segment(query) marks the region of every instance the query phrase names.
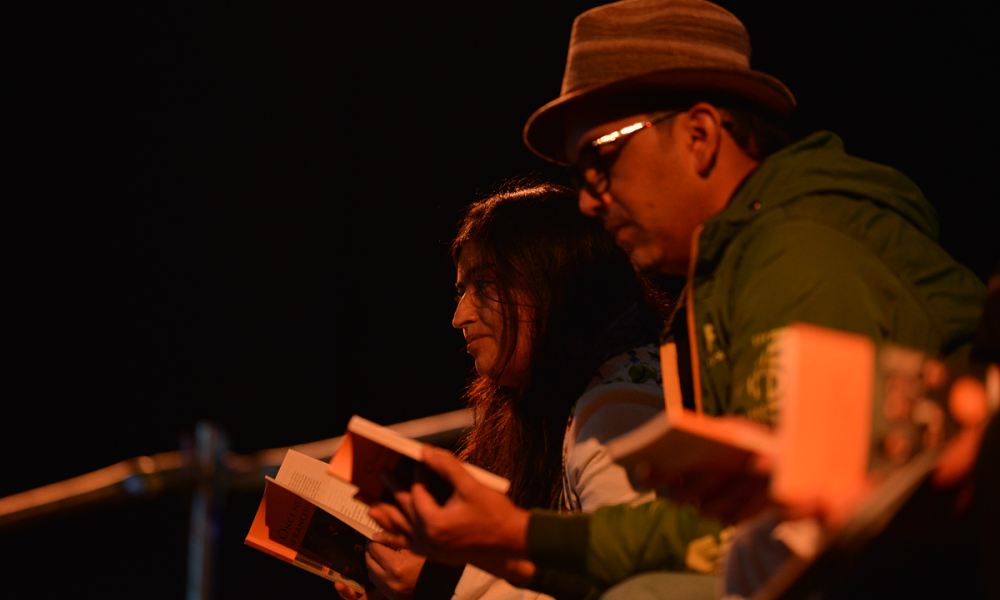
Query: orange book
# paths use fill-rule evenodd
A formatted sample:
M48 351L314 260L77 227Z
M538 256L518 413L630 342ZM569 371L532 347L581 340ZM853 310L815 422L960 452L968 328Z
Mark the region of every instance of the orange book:
M422 465L422 444L356 415L350 419L343 441L329 464L328 474L351 483L359 488L359 497L368 503L377 500L393 502L382 478L392 478L399 487L407 489L416 481L421 481L442 505L451 493L450 487L444 480ZM502 493L506 493L510 484L508 480L471 464L463 463L467 471L478 481Z
M780 502L791 503L814 500L828 507L838 506L858 496L866 487L871 430L872 399L875 379L875 343L867 337L798 322L784 328L775 336L779 416L777 430L777 446L771 485L771 496Z
M250 546L333 581L343 581L361 593L368 580L364 555L366 543L381 527L367 515L368 506L356 499L357 487L327 474L327 463L289 449L274 480L268 477L265 493L245 542Z
M788 504L811 499L836 512L837 507L848 507L852 512L874 495L872 491L889 481L920 477L899 472L929 470L934 457L960 428L948 405L949 374L942 363L923 352L893 344L876 345L867 337L799 323L784 329L778 337L779 367L778 377L781 412L778 425L779 446L771 486L772 497Z
M332 581L341 581L360 594L364 592L368 576L365 560L366 537L352 528L343 521L321 509L311 502L268 478L264 495L246 539L245 544Z
M385 473L406 487L418 476L443 503L451 491L443 480L421 467L422 443L356 416L351 420L341 445L329 464L289 449L275 478L268 477L264 495L245 541L248 545L332 581L342 581L359 593L363 593L368 582L365 554L366 544L381 527L367 515L370 501L384 497L385 491L380 474ZM482 469L462 463L476 479L503 493L509 488L509 481Z
M608 454L627 469L633 484L642 489L683 485L683 473L741 471L756 457L766 458L773 465L767 491L774 500L784 503L817 502L828 508L846 507L926 450L936 450L958 429L943 400L925 392L929 360L925 353L893 345L877 348L871 338L809 324L795 323L774 332L771 350L778 398L779 422L773 431L737 416L709 417L681 407L678 384L665 374L666 414L608 443ZM670 358L671 347L661 349L665 362Z
M916 538L905 532L932 515L945 516L948 494L925 482L938 465L938 458L952 440L961 443L963 428L967 434L985 425L1000 406L1000 364L945 364L918 351L886 344L875 351L874 366L866 371L873 379L873 388L851 400L869 409L856 423L833 423L823 427L834 431L847 427L852 428L843 440L820 437L809 446L843 446L852 466L835 475L838 486L815 481L843 521L839 528L824 540L812 560L792 559L753 596L759 600L788 600L815 596L816 590L827 589L831 582L857 576L859 566L884 557L886 549ZM808 405L799 426L816 429L819 420ZM804 460L797 464L786 460L786 479L797 474L793 468L807 469L811 462ZM854 497L839 497L853 485L862 490ZM796 494L810 491L803 484L788 487ZM814 462L834 460L821 455ZM862 429L869 433L866 439L859 434ZM838 499L846 503L837 511Z

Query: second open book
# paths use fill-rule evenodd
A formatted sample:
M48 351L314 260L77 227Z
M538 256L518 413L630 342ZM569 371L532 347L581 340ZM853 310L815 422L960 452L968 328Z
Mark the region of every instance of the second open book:
M678 384L672 384L667 368L663 377L668 414L607 443L607 449L612 459L626 467L636 487L657 487L649 483L669 481L682 486L682 475L715 470L732 471L746 468L748 461L762 459L772 466L767 493L779 503L793 504L806 501L837 510L903 467L918 464L926 472L928 460L916 461L916 457L937 451L958 428L943 399L930 393L928 371L934 364L923 353L892 345L878 347L867 337L797 322L773 333L770 351L773 363L779 414L777 427L773 430L745 419L705 416L681 407ZM666 366L671 359L672 347L660 348Z

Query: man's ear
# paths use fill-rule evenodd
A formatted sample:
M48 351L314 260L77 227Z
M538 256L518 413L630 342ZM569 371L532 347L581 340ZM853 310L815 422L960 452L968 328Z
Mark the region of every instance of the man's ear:
M705 102L699 102L690 108L686 113L685 125L687 132L689 148L698 174L703 178L707 178L713 171L721 148L723 122L721 113L717 108Z

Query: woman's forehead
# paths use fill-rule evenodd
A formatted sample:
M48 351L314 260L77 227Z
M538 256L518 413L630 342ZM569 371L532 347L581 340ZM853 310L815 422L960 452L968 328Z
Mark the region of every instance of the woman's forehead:
M491 269L485 265L478 263L466 266L460 261L457 272L457 283L463 283L484 275L488 275L492 273Z
M483 263L481 254L475 246L467 245L461 249L457 266L459 276L464 274L467 276L473 273L477 273L488 269Z

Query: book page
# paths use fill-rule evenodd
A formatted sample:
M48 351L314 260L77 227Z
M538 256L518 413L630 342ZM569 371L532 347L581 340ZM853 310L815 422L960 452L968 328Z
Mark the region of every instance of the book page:
M274 481L283 487L311 501L324 510L336 516L368 538L383 529L367 515L368 506L354 498L358 491L357 487L327 474L327 464L292 450L289 450Z
M364 593L364 582L369 581L365 558L366 537L346 521L330 514L309 500L287 489L268 478L263 498L245 541L248 545L329 580L343 582L359 593Z

